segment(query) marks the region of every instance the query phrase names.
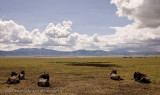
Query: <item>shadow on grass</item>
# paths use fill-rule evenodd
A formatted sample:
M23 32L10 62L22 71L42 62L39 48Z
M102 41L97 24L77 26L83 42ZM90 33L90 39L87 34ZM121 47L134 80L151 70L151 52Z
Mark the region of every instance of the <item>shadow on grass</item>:
M89 66L102 67L120 67L118 65L114 64L97 64L85 63L78 63L74 64L76 63L70 63L72 64L67 64L65 65L76 66Z
M68 63L64 65L75 66L88 66L101 67L119 67L119 65L115 64L110 64L111 62L64 62L58 61L60 62L47 62L50 63ZM109 63L109 64L108 64L108 63Z

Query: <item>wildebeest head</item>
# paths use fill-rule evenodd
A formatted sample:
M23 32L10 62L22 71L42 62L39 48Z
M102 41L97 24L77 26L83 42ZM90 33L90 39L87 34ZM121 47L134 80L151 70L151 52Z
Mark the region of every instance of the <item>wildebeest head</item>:
M25 75L25 71L23 69L20 73L24 75Z
M49 74L47 73L45 73L39 76L39 78L41 78L49 80Z
M117 70L113 70L112 69L111 74L117 74Z
M11 76L17 76L18 74L14 71L12 71Z

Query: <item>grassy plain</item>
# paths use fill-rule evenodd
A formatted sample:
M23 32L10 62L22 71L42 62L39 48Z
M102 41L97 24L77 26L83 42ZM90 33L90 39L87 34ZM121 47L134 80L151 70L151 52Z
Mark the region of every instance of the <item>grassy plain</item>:
M54 94L59 95L160 95L160 57L151 57L147 58L0 58L0 95L41 95L45 94L50 95ZM14 71L18 72L23 69L24 69L26 73L26 80L22 80L20 84L9 85L4 83L9 77L11 72ZM145 73L151 78L152 82L151 84L145 84L133 81L133 75L136 70L140 72ZM40 74L43 74L43 72L48 72L50 75L50 79L51 87L37 87L37 80ZM115 81L110 79L110 75L111 69L117 69L119 75L125 80L119 81Z

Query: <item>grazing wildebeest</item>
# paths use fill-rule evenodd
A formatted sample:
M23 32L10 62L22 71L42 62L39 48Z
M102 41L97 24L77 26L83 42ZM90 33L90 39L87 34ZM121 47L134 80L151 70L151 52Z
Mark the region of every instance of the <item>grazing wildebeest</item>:
M150 77L149 79L147 76L147 75L139 72L135 72L134 74L134 78L136 82L137 81L144 83L151 83Z
M16 72L12 72L10 78L9 77L6 83L11 84L15 84L20 83L20 81L18 77Z
M38 83L37 81L38 86L43 87L49 87L50 86L49 79L49 74L47 73L43 73L45 74L40 75L38 79Z
M19 79L21 80L25 79L25 71L23 70L19 73L21 74L18 74Z
M124 80L119 76L121 75L117 75L117 70L112 70L112 72L110 74L111 79L114 80Z

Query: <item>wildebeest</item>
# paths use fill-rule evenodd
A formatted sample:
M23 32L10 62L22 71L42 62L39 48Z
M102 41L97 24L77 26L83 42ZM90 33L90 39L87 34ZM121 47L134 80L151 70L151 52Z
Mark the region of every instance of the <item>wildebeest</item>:
M18 77L18 74L17 73L13 71L11 74L11 75L8 79L6 83L11 84L15 84L20 83L20 81Z
M114 80L124 80L119 76L121 75L117 75L117 70L112 70L110 74L111 79Z
M21 80L25 79L25 71L23 70L19 73L21 74L18 74L19 79Z
M38 79L38 83L37 81L38 86L43 87L49 87L50 86L49 79L49 74L47 73L43 73L45 74L40 75Z
M147 77L147 75L139 72L135 72L134 74L134 78L136 82L137 81L144 83L151 83L151 81L149 77Z

